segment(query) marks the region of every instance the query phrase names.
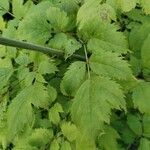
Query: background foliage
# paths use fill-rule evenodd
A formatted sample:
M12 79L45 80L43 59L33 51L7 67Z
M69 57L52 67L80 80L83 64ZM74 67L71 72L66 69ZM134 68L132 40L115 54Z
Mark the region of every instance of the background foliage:
M16 150L116 150L136 149L141 150L150 150L150 14L150 0L9 0L0 0L0 29L2 36L14 39L21 40L50 47L64 52L64 59L54 55L48 55L36 52L30 52L23 49L20 51L15 48L0 45L0 149L5 150L11 149ZM81 61L70 56L75 52L86 57L86 61Z

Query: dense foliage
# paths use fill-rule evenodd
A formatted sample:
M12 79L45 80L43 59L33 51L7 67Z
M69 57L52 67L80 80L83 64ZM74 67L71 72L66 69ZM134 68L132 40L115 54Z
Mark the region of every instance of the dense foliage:
M21 40L53 48L64 52L64 58L53 55L48 55L37 52L30 52L24 49L20 50L12 47L0 46L0 149L5 150L11 149L16 150L128 150L126 149L150 150L150 14L150 0L0 0L0 26L1 36L14 39ZM86 57L85 61L70 57L75 53Z

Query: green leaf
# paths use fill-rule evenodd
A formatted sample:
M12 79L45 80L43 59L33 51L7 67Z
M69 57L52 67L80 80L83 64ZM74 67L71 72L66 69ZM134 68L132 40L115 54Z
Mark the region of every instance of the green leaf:
M59 33L55 35L53 39L50 40L49 45L50 47L60 50L64 51L65 55L65 59L66 59L71 56L74 52L80 48L81 48L81 44L74 38L70 36L65 35L67 34L61 33Z
M19 24L19 26L17 34L20 40L26 40L30 42L33 42L39 44L45 44L51 36L51 25L47 22L46 11L50 6L50 3L47 1L34 6L32 9L31 13L28 13L24 18ZM36 11L37 10L39 11Z
M28 55L24 53L20 53L16 59L15 60L17 64L26 66L27 65L30 63Z
M2 17L1 15L0 17L0 30L3 31L5 27L5 23L3 18Z
M32 123L34 118L32 109L31 105L32 104L28 102L28 99L27 94L29 94L26 90L28 89L24 89L14 100L13 98L13 101L9 106L7 114L7 122L9 138L12 139L24 128L25 124L27 124L31 126Z
M122 11L126 12L130 11L134 8L135 8L137 1L138 0L117 0L117 4L119 8L121 8Z
M119 54L123 53L127 53L127 51L130 51L128 49L121 46L115 45L111 43L98 39L94 38L90 39L88 42L88 46L87 44L88 50L90 50L92 52L98 52L102 50L107 51L115 52Z
M100 148L108 150L110 149L117 150L118 148L117 138L118 139L120 139L120 137L116 130L109 126L106 126L104 132L104 134L103 132L101 136L100 136L98 141L99 141Z
M65 46L65 59L66 59L71 56L74 52L80 48L81 48L81 44L76 40L73 38L72 39L68 39L68 40Z
M67 13L63 11L62 12L59 8L55 7L50 7L46 12L47 18L50 23L51 26L53 27L54 31L66 31L67 23L68 25L68 20L69 18L67 17Z
M141 51L142 65L143 69L147 69L150 70L150 54L149 56L150 48L150 33L144 42L142 46Z
M102 75L117 79L130 79L132 77L132 73L130 67L129 69L129 64L125 61L121 59L122 58L118 56L118 54L107 51L100 51L95 53L91 56L90 61L90 66L93 72L99 75Z
M75 140L77 136L77 132L78 132L76 127L73 123L72 125L71 122L66 122L62 124L61 129L64 136L71 142Z
M78 137L76 140L76 149L79 150L95 150L96 149L95 142L91 137L83 136L82 133L79 133L77 137Z
M143 117L143 121L142 119L143 123L143 131L144 129L143 134L144 136L149 138L150 136L150 126L149 128L150 120L150 116L145 114Z
M60 86L61 90L61 91L64 95L73 96L74 96L76 92L83 82L84 82L86 74L86 64L83 62L77 61L73 63L72 63L69 67L67 72L65 74L62 81Z
M106 78L95 77L95 78L87 80L83 83L77 92L73 101L71 113L72 118L76 125L81 129L83 133L90 135L90 137L96 136L98 132L101 128L102 130L102 125L104 122L109 123L110 121L111 109L115 108L118 109L125 109L125 103L124 96L121 90L119 85L113 81L109 80Z
M12 3L13 12L14 16L18 18L19 19L20 19L26 15L29 10L29 7L30 9L33 5L32 1L28 1L24 4L23 5L24 1L22 0L17 1L19 0L13 0Z
M137 135L141 136L142 132L142 125L139 118L137 118L139 117L131 114L130 113L127 117L127 123L131 130Z
M60 150L72 150L70 143L66 141L64 141L61 145L61 146Z
M0 15L2 15L6 13L9 9L9 0L1 0L0 3Z
M6 86L7 86L9 80L13 72L13 70L9 68L0 68L0 89L2 89Z
M32 103L37 107L46 108L44 109L48 108L49 103L50 105L51 100L47 91L47 88L40 83L38 83L36 84L32 86L31 85L30 91L27 91L30 93L28 93L30 97L29 96L31 103Z
M32 124L34 120L33 119L33 112L31 104L33 104L37 107L47 108L49 103L49 97L45 87L41 84L36 84L25 88L13 99L11 104L9 106L7 114L8 126L8 132L12 138L22 130L26 124L30 125Z
M47 90L48 88L48 94L52 102L56 100L55 99L57 98L57 93L56 89L49 85L48 84Z
M29 143L33 146L39 147L43 146L47 144L52 140L53 136L53 130L50 130L42 128L38 128L34 130L32 134L29 138Z
M0 90L1 90L5 87L7 86L8 82L14 71L13 69L11 60L9 58L5 58L5 59L0 58Z
M38 67L38 71L40 74L44 74L48 73L49 74L54 73L59 70L57 68L53 61L49 59L44 59L46 60L41 61Z
M135 108L138 108L142 114L143 113L150 114L150 108L149 110L150 103L149 98L150 100L150 91L149 93L150 89L150 83L148 82L142 82L144 83L140 83L137 87L133 89L133 96L132 94L133 101Z
M50 149L51 150L59 150L60 149L59 142L55 139L51 142Z
M52 49L53 48L60 50L64 50L65 48L65 43L67 43L68 42L67 37L67 35L63 33L58 33L50 40L49 45Z
M146 23L140 26L135 26L131 31L129 35L129 39L130 49L133 50L134 54L137 58L141 58L141 49L144 42L150 32L150 24L148 23Z
M59 0L53 0L53 2L56 6L60 8L66 12L67 12L68 15L74 15L74 13L76 13L79 7L78 4L80 1L76 0L61 0L61 4Z
M60 117L59 113L63 112L62 106L58 103L54 103L56 104L51 108L50 107L49 114L49 118L51 122L57 125L60 121Z
M145 138L141 138L140 141L140 145L138 149L139 150L149 150L150 148L150 141L149 140Z
M150 0L140 0L142 6L144 11L146 14L150 14Z

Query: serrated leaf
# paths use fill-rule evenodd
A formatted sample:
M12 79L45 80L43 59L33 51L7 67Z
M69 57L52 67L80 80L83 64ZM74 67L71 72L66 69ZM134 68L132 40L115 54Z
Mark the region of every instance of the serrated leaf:
M130 113L127 117L127 123L130 128L135 134L140 136L142 133L142 125L139 118L137 118L139 117L131 114Z
M101 136L100 136L98 141L99 141L100 148L104 149L109 150L110 148L114 150L116 149L117 150L118 148L117 138L118 139L120 139L120 137L116 130L109 126L106 126L104 132L104 134L103 132Z
M122 11L126 12L130 11L134 8L135 8L137 1L138 0L117 0L117 4L119 8L121 8Z
M56 89L49 85L48 84L48 88L47 86L49 96L52 102L56 100L55 99L57 98L57 93Z
M56 103L49 111L49 118L51 122L57 125L58 124L60 120L60 116L59 113L63 112L62 106L58 103Z
M74 38L70 36L65 35L67 34L61 33L59 33L55 35L53 39L50 40L49 45L50 47L60 50L64 51L65 55L64 58L65 56L65 60L66 59L71 56L74 52L80 48L81 48L81 44Z
M145 40L143 44L141 49L141 53L142 65L143 69L147 69L150 70L150 33Z
M31 85L30 91L28 91L29 93L27 94L30 94L30 98L29 96L31 103L32 103L37 107L45 108L46 109L50 103L51 99L50 99L48 94L47 89L44 85L43 87L43 84L39 83L40 84L36 84L32 86Z
M29 64L30 60L29 62L29 58L28 55L24 53L20 53L16 59L15 60L17 64L27 66L25 65Z
M83 133L79 133L77 137L78 137L76 140L76 149L79 150L85 150L83 149L90 150L95 150L96 149L95 142L91 137L85 136L81 134Z
M115 45L105 41L99 39L93 38L88 41L88 46L87 44L88 50L90 50L92 52L98 52L102 50L108 51L115 52L119 54L123 53L127 53L127 51L130 51L128 49L121 46Z
M150 120L150 116L145 114L143 117L143 121L142 119L143 123L143 134L144 136L149 138L150 136L150 126L149 128Z
M63 11L62 12L59 8L55 7L51 7L46 11L47 19L50 23L54 30L55 31L66 31L67 23L68 25L68 20L69 18L67 17L67 13Z
M9 58L5 58L5 59L0 58L0 89L2 90L7 84L14 71L13 69L11 60Z
M150 114L150 108L149 110L150 102L149 103L150 95L150 91L149 93L150 89L150 83L148 82L143 82L145 83L140 83L137 87L133 89L133 96L132 94L133 101L135 108L138 108L139 109L141 113L145 113Z
M140 140L140 144L138 150L149 150L150 148L150 141L149 140L145 138L141 138Z
M99 75L102 75L117 79L130 79L132 77L132 73L130 67L129 69L129 64L125 61L121 59L122 58L118 56L118 54L106 51L107 52L103 51L98 51L100 52L97 52L91 56L90 61L90 66L93 72Z
M60 149L59 142L55 139L51 142L50 149L51 150L59 150Z
M26 15L28 10L30 9L28 8L31 8L33 3L31 2L33 1L28 1L24 4L23 5L24 1L22 0L17 1L19 0L13 0L12 2L12 6L13 10L12 10L15 17L19 18L19 19L25 16Z
M27 124L31 126L33 119L34 118L32 109L31 104L32 103L30 103L25 99L27 98L26 95L27 94L25 90L23 92L18 95L17 96L9 106L7 114L7 122L9 138L12 139L22 130L25 124Z
M10 78L13 73L13 70L9 68L0 68L0 89L1 89L6 86Z
M53 137L53 130L50 130L42 128L38 128L34 130L32 134L29 138L29 143L33 146L40 147L45 145L51 141Z
M59 70L57 68L56 66L53 62L48 59L47 60L41 61L38 68L38 72L41 74L45 74L48 73L49 74L54 73Z
M102 129L102 124L105 122L109 123L110 121L111 109L115 108L118 109L125 109L125 105L124 96L121 90L119 85L113 81L109 80L106 78L95 77L95 78L87 80L83 83L77 92L73 101L71 112L71 115L73 120L77 126L78 127L86 134L90 135L90 137L91 137L95 136L100 129Z
M65 59L66 59L71 56L74 52L80 48L81 48L81 44L76 40L73 38L72 39L68 39L68 40L65 46Z
M140 0L142 6L144 11L146 14L150 14L150 0Z
M0 15L2 15L6 13L9 9L9 0L1 0L0 3Z
M53 48L61 50L64 50L65 48L65 42L66 44L68 40L67 39L67 35L63 33L58 33L50 40L49 45L52 49Z
M71 142L75 140L77 136L78 131L77 130L76 126L73 124L70 123L72 122L66 122L62 124L61 129L64 136Z
M78 3L81 1L75 0L61 0L61 4L59 0L53 0L53 3L57 6L62 9L66 12L67 12L68 15L74 15L74 14L78 9L79 8Z
M0 18L0 29L2 32L5 27L5 23L1 15Z
M141 58L141 48L145 40L150 32L150 24L148 23L146 23L140 26L135 26L131 31L129 35L129 39L130 49L134 51L134 57L135 55L138 59Z
M8 122L8 132L12 138L22 130L26 124L31 125L31 124L33 120L33 112L31 104L33 104L38 107L47 108L47 107L49 103L49 99L47 91L45 91L45 87L41 84L35 84L37 85L32 85L23 89L12 101L12 102L9 106L7 114Z
M50 7L50 3L48 2L44 2L34 6L32 11L25 16L23 20L19 23L19 26L17 34L20 40L25 40L39 44L45 44L45 43L51 36L51 26L47 21L46 14L46 10ZM35 12L36 10L40 10L39 11Z
M60 150L72 150L70 143L66 141L64 141L61 145L61 146Z
M73 63L69 66L69 67L67 72L65 74L62 81L60 86L61 90L61 91L64 95L73 96L74 96L76 92L82 83L84 82L86 73L86 64L83 62L77 61Z

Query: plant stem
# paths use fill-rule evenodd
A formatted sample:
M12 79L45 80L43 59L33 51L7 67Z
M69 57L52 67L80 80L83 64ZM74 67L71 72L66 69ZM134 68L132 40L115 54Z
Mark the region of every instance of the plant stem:
M89 61L87 53L87 49L85 44L83 44L85 55L87 67L88 77L90 80L90 70Z
M17 40L15 40L3 37L0 36L0 43L1 45L10 46L18 48L26 49L40 52L48 54L52 54L60 56L64 56L64 52L60 50L55 49L46 47L39 45L31 43L21 41ZM77 54L73 54L72 57L80 60L85 61L86 59L85 57Z

